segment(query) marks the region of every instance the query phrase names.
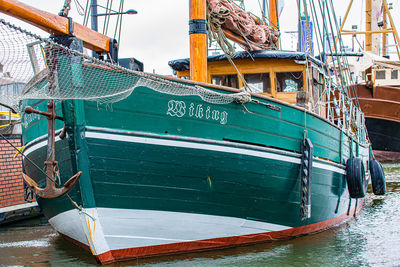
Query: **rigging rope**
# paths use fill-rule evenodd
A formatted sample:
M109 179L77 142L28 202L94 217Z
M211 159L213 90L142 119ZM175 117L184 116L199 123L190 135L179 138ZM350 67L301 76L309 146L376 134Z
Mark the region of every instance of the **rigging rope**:
M228 60L234 68L243 84L244 90L251 91L249 86L234 62L231 58L234 56L235 50L233 46L227 38L223 30L227 23L236 25L235 31L239 33L247 45L248 46L240 45L247 50L258 47L264 49L277 48L275 43L273 40L275 34L271 27L265 26L267 25L260 26L262 30L268 32L267 42L263 44L251 41L247 36L251 31L260 30L256 27L249 31L249 26L239 19L246 14L248 19L252 20L250 16L246 13L240 13L241 15L231 12L245 12L240 9L235 10L236 3L225 1L207 1L207 14L208 36L210 45L214 40L218 44ZM249 33L244 34L244 30Z
M51 40L45 39L21 29L0 19L0 61L4 66L4 72L9 72L11 77L8 82L11 84L16 82L25 83L25 87L21 96L18 91L11 95L7 95L0 92L0 101L18 110L21 100L28 99L53 99L57 100L78 99L94 101L101 103L112 103L127 98L137 87L144 87L161 93L173 95L196 95L207 102L217 104L227 104L233 102L241 103L250 101L250 96L246 93L221 93L215 90L195 85L172 80L137 71L129 70L119 66L90 57L80 52L67 48L55 43ZM55 78L55 89L49 94L48 85L52 74ZM36 59L31 62L31 58ZM35 67L31 68L33 63Z
M85 9L84 16L82 24L83 26L87 27L88 23L91 10L90 6L89 5L90 0L87 0Z
M324 64L324 73L330 76L330 71L333 70L335 79L337 84L332 86L330 83L326 82L327 85L323 91L323 95L327 95L328 102L328 118L332 119L330 114L331 110L330 105L331 104L330 97L333 96L333 106L337 109L338 107L335 100L335 90L338 90L340 99L339 104L344 121L343 127L360 136L366 136L364 140L368 140L365 129L358 101L352 79L350 74L350 70L347 58L338 55L335 60L329 66L324 45L322 45L322 47L324 52L321 54L319 39L324 44L325 38L330 33L333 37L339 32L339 27L335 16L335 12L332 1L325 2L324 0L318 0L320 14L318 17L314 1L309 0L309 2L314 23L314 28L317 36L320 36L317 39L317 47L320 54L323 58L320 58ZM340 54L344 54L343 45L343 40L339 37L339 44L337 46L328 39L330 45L326 46L332 55L335 50ZM325 33L321 33L319 19L320 16L324 22L322 27ZM302 37L303 32L302 29L299 33L301 38L299 40L304 40L306 38ZM308 12L305 10L306 21L308 21ZM304 0L303 1L304 10L307 8ZM310 44L310 36L308 36L308 41ZM354 106L352 96L354 96L354 101L355 105ZM309 35L309 29L307 29L307 35ZM300 0L297 3L299 8ZM306 61L308 56L306 52ZM332 20L332 14L334 18Z
M81 16L83 16L85 14L85 10L79 1L80 0L74 0L75 6L76 4L77 13Z
M208 29L209 33L208 36L210 40L210 44L214 39L218 44L228 60L235 69L238 75L242 82L244 87L243 87L245 91L251 91L246 81L239 70L234 62L233 63L232 57L234 56L235 50L231 43L228 40L222 30L222 25L225 23L226 19L230 14L229 10L226 10L218 12L208 10L207 15L207 19Z
M108 28L109 24L110 15L109 14L111 10L112 4L112 0L111 1L111 6L110 4L110 0L107 0L105 14L106 14L104 20L103 27L103 31L101 32L105 35L107 35Z

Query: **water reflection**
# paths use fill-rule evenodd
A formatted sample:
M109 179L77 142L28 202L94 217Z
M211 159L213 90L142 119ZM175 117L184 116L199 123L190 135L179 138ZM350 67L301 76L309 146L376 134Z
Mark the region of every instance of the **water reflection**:
M387 164L383 164L386 180L388 182L392 182L399 183L400 181L400 163L385 163Z
M355 218L335 228L316 234L289 240L208 252L171 256L117 263L111 266L237 266L245 267L250 266L381 266L395 266L400 264L400 164L384 164L387 183L387 194L383 196L374 196L370 187L362 212ZM43 222L0 228L0 265L52 265L95 266L96 262L88 252L81 249L60 237L51 227Z

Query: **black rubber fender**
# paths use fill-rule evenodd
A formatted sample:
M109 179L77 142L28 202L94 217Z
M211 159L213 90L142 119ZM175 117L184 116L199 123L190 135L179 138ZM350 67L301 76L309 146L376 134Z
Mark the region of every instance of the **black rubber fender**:
M346 176L349 194L351 198L362 198L365 196L366 192L366 187L365 172L363 163L361 159L357 158L349 158L346 163Z
M382 166L377 160L374 159L370 161L370 172L372 184L373 192L376 195L384 195L386 192L386 188L385 175Z

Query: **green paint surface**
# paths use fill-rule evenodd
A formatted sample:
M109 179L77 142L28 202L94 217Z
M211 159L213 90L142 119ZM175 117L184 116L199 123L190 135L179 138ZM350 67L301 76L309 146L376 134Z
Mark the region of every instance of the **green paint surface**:
M245 104L246 108L236 103L221 105L207 103L197 96L177 96L162 94L145 87L137 87L128 98L106 107L93 102L75 100L63 101L58 110L59 114L64 117L68 138L57 144L57 156L60 160L61 181L65 182L74 172L83 171L82 179L70 195L84 208L101 207L174 211L237 217L291 226L298 226L327 220L346 213L350 205L354 207L355 201L350 201L347 190L346 179L344 175L313 167L312 196L312 218L303 222L300 218L300 185L298 164L245 155L196 149L149 145L117 141L85 138L85 127L95 127L124 131L155 134L165 138L169 136L199 138L214 141L227 141L251 145L253 150L259 147L268 147L300 154L305 129L314 146L314 156L342 164L350 157L352 140L335 126L313 115L290 106L263 99L257 100L280 107L279 111L257 103ZM45 119L30 120L26 119L23 136L26 143L47 133L47 123ZM66 198L53 200L38 200L48 218L63 211L74 208ZM43 180L38 171L25 162L26 173L39 181ZM38 166L43 164L44 147L31 154ZM368 159L368 147L358 146L358 152L366 164ZM171 103L179 103L186 108L180 109L171 109ZM56 129L63 128L63 122L57 122ZM76 77L76 84L80 84L80 77ZM38 107L42 107L46 102L39 102ZM133 80L123 84L127 87ZM30 105L38 103L30 100ZM227 115L222 120L221 114Z

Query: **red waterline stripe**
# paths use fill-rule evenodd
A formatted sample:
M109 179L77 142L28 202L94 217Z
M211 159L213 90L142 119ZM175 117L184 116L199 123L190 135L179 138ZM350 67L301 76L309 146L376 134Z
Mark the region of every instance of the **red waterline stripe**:
M243 245L253 244L271 241L287 239L298 236L313 233L324 230L336 225L353 216L360 208L364 201L363 199L357 207L352 209L351 212L339 216L325 221L313 224L302 226L280 231L268 232L263 233L229 237L218 238L194 241L176 243L160 245L124 249L112 250L95 256L97 261L103 264L107 264L118 261L123 261L127 260L157 256L208 250L219 248L225 248Z

